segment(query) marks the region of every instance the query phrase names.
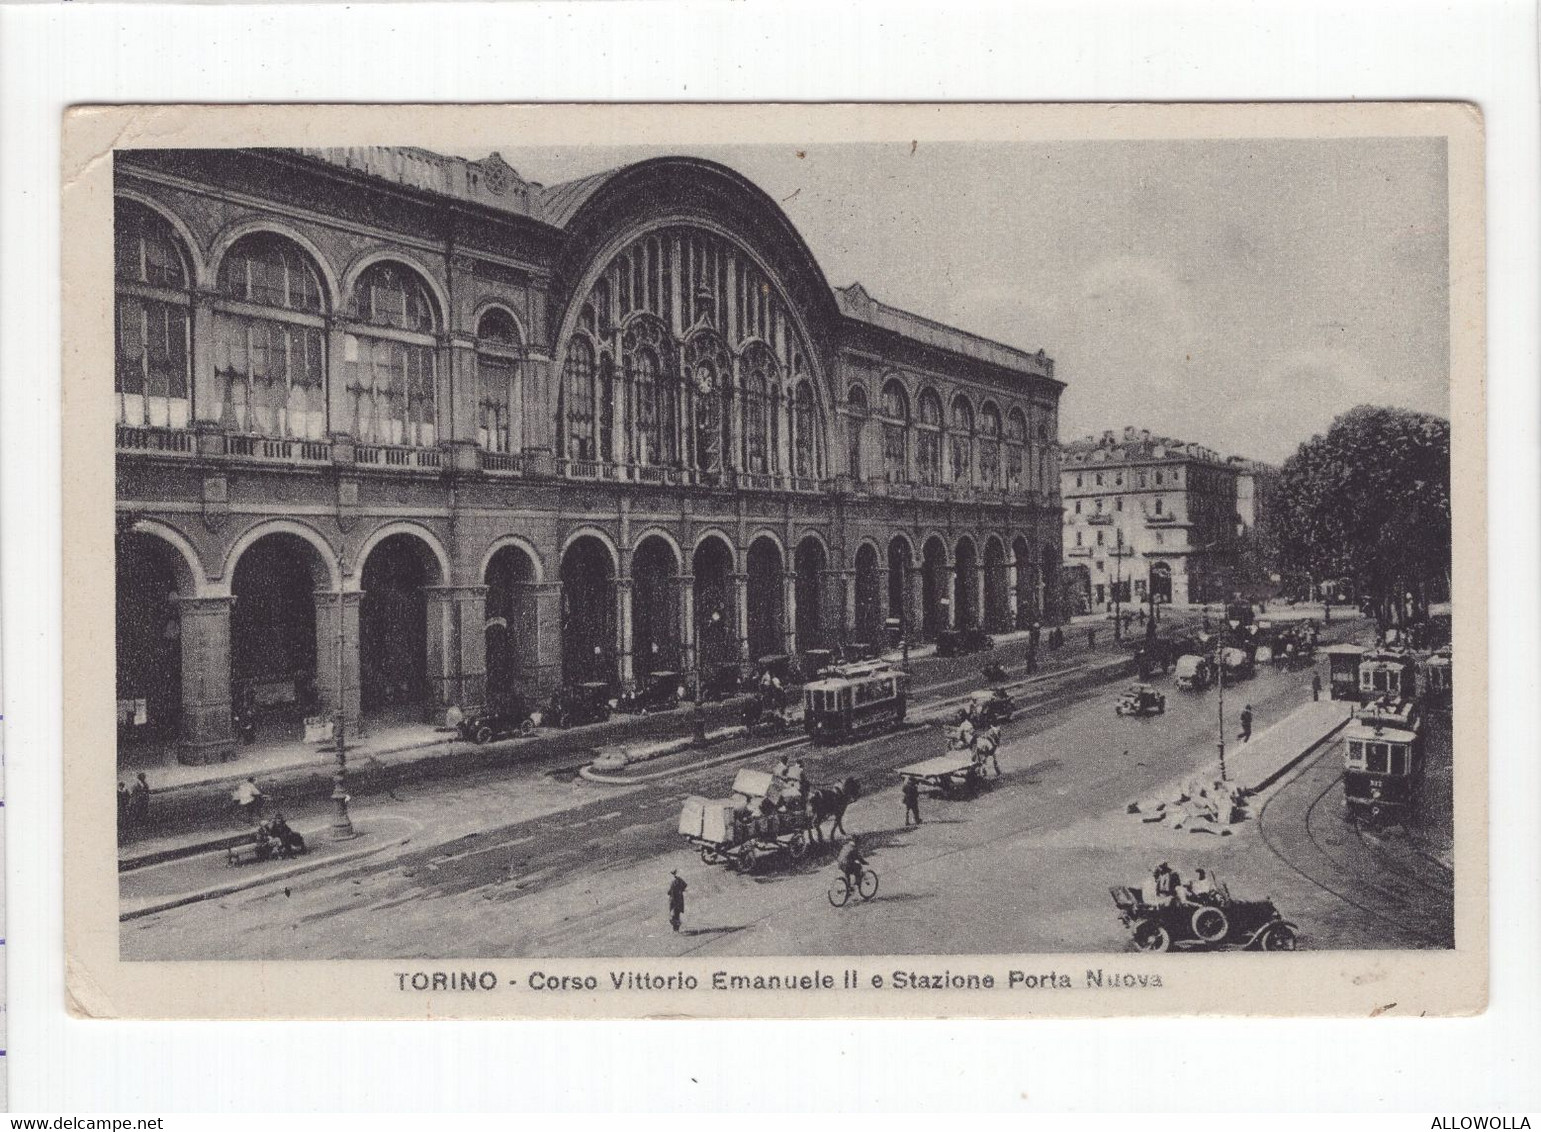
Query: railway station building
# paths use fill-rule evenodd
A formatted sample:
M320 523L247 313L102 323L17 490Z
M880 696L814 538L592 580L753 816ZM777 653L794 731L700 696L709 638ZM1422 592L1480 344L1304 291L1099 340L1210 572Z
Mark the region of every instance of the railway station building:
M233 752L232 705L249 707L266 735L296 737L305 717L343 714L350 728L378 721L425 720L511 692L539 698L564 681L633 686L654 671L695 672L843 643L883 641L896 624L914 640L956 625L998 630L1060 621L1061 518L1054 362L881 303L858 284L834 289L780 206L740 174L707 160L664 156L550 188L523 179L496 154L478 161L401 147L337 150L119 151L115 156L116 645L120 744L155 744L186 762L221 761Z

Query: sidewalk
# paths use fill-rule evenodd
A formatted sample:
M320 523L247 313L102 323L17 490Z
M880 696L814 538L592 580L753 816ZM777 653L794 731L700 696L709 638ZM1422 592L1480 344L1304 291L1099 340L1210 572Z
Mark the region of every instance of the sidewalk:
M1263 790L1279 779L1283 774L1338 733L1351 720L1353 704L1343 701L1324 700L1304 703L1287 716L1243 744L1228 736L1226 750L1229 779L1255 792Z

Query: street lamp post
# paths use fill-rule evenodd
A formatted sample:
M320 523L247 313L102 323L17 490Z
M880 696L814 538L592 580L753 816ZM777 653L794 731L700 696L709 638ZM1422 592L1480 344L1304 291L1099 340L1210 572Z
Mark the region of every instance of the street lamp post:
M1221 631L1217 638L1216 658L1217 662L1219 739L1218 745L1221 781L1228 781L1228 775L1226 765L1226 729L1224 707L1225 674L1224 653L1229 634L1226 630L1226 625L1232 632L1239 627L1240 622L1236 620L1229 620L1224 623Z
M336 610L337 622L337 645L336 684L337 708L334 725L336 768L334 775L334 789L331 796L335 809L331 829L333 840L348 840L356 835L348 809L349 797L346 790L346 775L347 771L346 742L345 646L346 636L345 595L339 582Z

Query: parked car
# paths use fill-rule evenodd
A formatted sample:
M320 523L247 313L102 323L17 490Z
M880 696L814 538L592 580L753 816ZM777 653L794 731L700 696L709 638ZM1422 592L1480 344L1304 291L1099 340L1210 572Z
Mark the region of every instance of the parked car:
M730 663L717 665L702 681L701 696L703 702L715 702L727 699L744 690L738 665Z
M489 705L466 712L456 726L458 732L465 739L481 744L514 735L531 735L536 728L533 713L524 698L516 693L499 697Z
M676 709L686 699L686 682L683 674L674 670L659 670L647 674L638 687L624 694L615 705L615 710L628 714L645 714Z
M987 633L977 628L943 630L938 634L936 655L942 657L960 656L995 648L993 638Z
M608 720L611 709L611 695L609 685L603 682L583 682L565 686L554 693L541 722L554 724L561 728Z

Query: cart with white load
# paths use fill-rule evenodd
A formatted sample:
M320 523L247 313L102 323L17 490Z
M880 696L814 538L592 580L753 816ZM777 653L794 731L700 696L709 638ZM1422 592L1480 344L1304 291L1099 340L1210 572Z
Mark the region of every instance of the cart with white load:
M980 760L974 751L965 748L900 768L897 773L905 780L915 782L918 786L929 787L948 797L976 792L984 781Z
M750 873L761 859L784 852L796 860L807 854L812 820L799 782L762 771L742 768L735 777L731 799L709 799L693 795L684 800L678 830L697 850L704 864L724 863L739 872Z

